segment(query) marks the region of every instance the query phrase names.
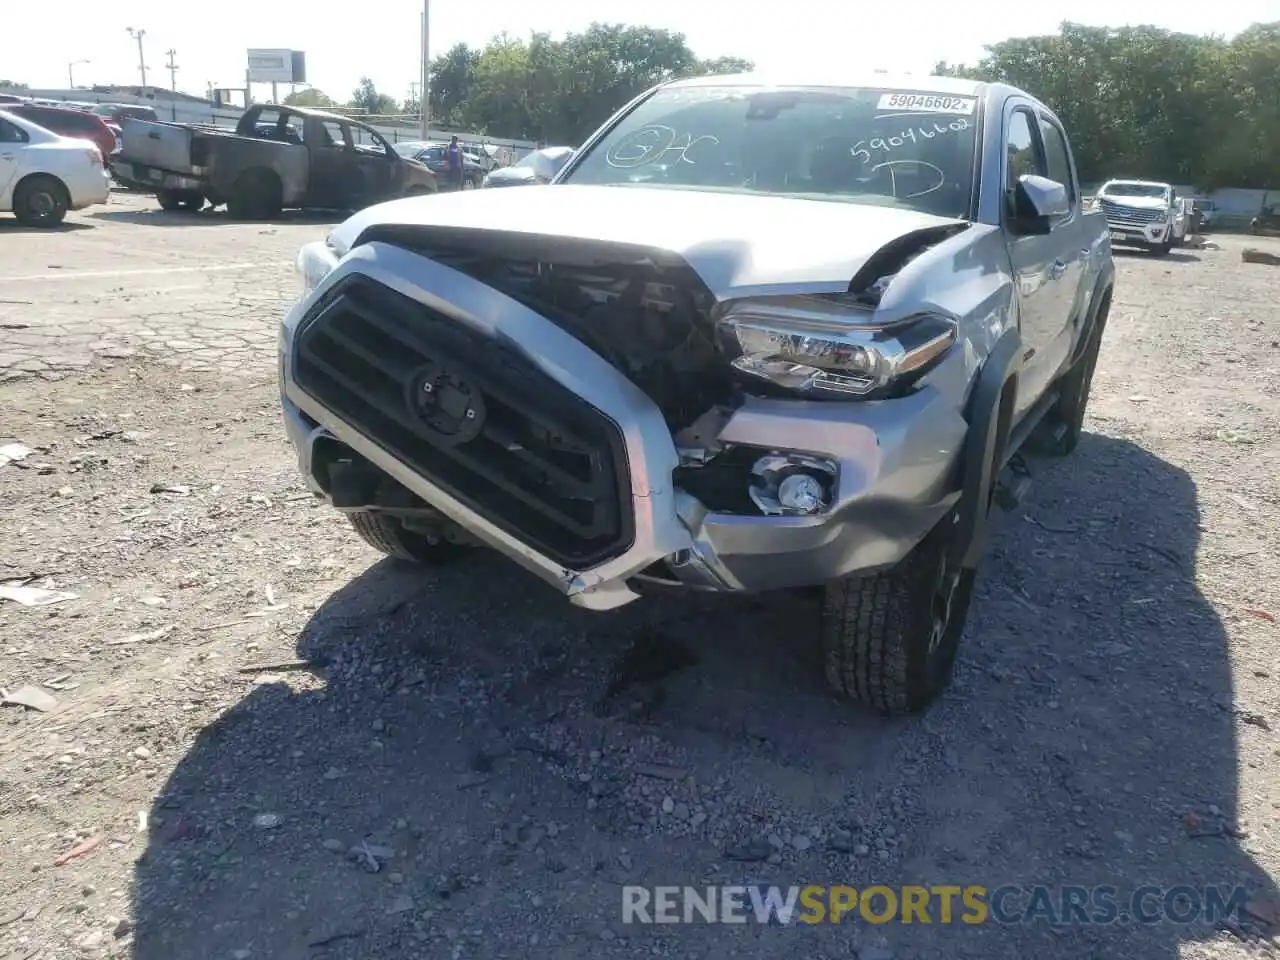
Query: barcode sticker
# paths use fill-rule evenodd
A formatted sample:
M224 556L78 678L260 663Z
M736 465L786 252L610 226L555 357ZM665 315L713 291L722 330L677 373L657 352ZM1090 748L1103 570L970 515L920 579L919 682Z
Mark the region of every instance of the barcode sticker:
M881 96L878 103L878 112L903 112L936 113L967 116L974 114L977 98L930 94L886 93Z

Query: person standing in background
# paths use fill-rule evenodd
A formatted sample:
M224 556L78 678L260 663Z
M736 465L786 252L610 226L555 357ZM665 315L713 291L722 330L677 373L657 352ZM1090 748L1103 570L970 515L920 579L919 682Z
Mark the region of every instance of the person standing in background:
M463 158L456 134L451 139L447 151L448 169L450 182L454 189L462 190L463 172Z

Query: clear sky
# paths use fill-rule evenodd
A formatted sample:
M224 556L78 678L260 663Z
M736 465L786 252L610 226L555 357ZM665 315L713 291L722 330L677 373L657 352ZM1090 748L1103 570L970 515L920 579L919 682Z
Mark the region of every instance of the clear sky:
M1146 0L1078 0L1066 5L1022 0L912 0L871 5L839 0L713 2L709 0L595 0L579 4L548 0L431 0L431 51L438 54L459 41L479 46L499 31L522 37L537 29L559 36L597 20L660 27L684 33L698 56L738 55L777 71L821 60L848 60L868 67L926 73L937 60L974 61L985 45L1005 38L1054 32L1063 16L1091 25L1150 24L1188 32L1232 35L1254 22L1280 18L1280 7L1271 0L1221 0L1211 3ZM42 87L65 86L70 61L89 60L74 67L76 84L139 82L137 45L125 28L145 28L144 44L149 84L169 86L166 50L177 49L177 88L202 95L210 84L242 87L247 47L277 47L304 50L311 84L345 101L363 73L371 77L379 90L403 100L419 73L421 0L371 0L305 4L252 0L64 0L51 6L18 0L0 0L6 9L0 17L4 35L41 40L6 44L0 62L2 78Z

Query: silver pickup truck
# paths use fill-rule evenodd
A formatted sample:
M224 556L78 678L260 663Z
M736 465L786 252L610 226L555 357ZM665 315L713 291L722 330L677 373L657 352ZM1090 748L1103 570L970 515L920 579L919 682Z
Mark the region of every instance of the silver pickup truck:
M1067 133L1047 106L1018 89L954 79L876 75L839 81L724 75L663 84L626 105L584 144L550 185L388 203L362 211L299 253L304 294L281 324L279 365L285 425L311 489L347 515L359 535L390 556L434 564L483 546L509 557L584 607L606 611L649 591L798 592L821 596L825 673L836 690L890 714L924 709L947 685L967 614L993 503L1012 506L1027 490L1027 451L1063 455L1076 448L1112 297L1114 271L1105 217L1084 209Z

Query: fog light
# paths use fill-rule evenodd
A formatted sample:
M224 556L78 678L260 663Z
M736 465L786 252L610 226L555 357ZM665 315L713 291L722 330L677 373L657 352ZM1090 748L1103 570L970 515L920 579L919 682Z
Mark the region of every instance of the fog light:
M786 509L808 514L818 513L825 505L825 492L820 482L813 476L803 473L797 473L783 479L778 488L777 498L781 506Z
M759 459L752 468L752 480L749 492L754 503L766 515L814 515L824 512L829 506L835 487L837 468L834 462L823 458L793 453L788 454L774 453Z

